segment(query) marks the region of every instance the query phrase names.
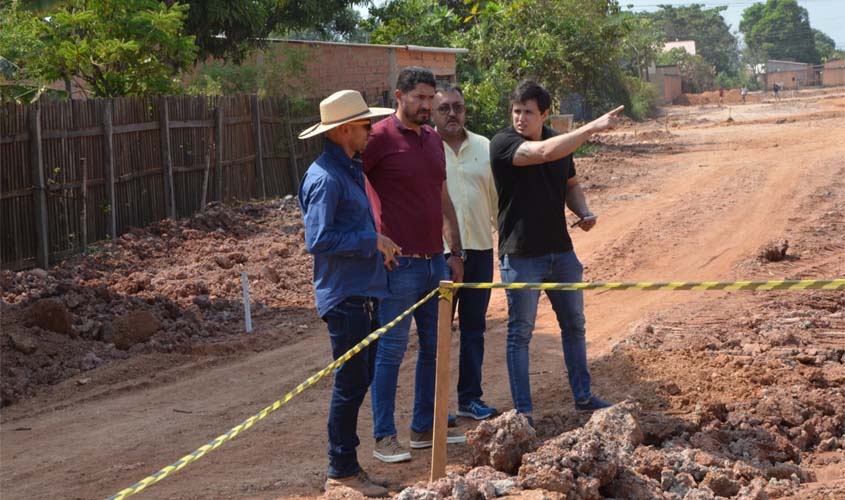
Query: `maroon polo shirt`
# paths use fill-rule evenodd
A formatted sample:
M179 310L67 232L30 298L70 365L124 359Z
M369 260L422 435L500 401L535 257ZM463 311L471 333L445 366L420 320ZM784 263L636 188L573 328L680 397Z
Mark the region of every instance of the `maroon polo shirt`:
M447 174L442 138L429 125L422 125L420 134L404 126L394 113L373 126L371 136L362 157L364 170L369 182L368 194L373 207L378 231L390 238L401 247L403 255L443 252L441 190Z

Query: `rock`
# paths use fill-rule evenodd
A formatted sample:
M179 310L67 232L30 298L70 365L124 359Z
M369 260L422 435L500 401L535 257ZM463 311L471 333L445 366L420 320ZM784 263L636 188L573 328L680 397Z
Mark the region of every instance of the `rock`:
M64 300L67 307L71 309L75 309L81 305L84 301L84 298L80 294L73 292L69 292L64 296Z
M233 252L229 254L228 255L229 260L235 263L240 263L238 264L244 263L248 261L248 257L244 254L240 252Z
M767 468L765 472L767 477L779 479L789 479L794 475L801 477L803 475L800 467L794 463L784 462L775 464L772 466Z
M37 349L37 343L30 337L29 332L21 332L13 331L8 334L10 345L16 350L24 354L33 354Z
M778 242L770 242L765 245L759 250L758 255L759 259L762 260L773 262L781 261L786 257L789 244L787 240L783 240Z
M271 267L264 265L261 270L261 275L262 279L274 284L278 283L280 280L278 273Z
M396 496L394 500L442 500L442 496L426 489L415 487L408 487L403 490Z
M64 303L60 300L55 298L47 298L39 300L29 307L27 314L28 323L50 331L67 335L74 338L78 335L72 327L72 318Z
M839 447L839 443L836 437L831 437L822 441L818 445L818 451L831 451L835 450Z
M602 491L608 496L619 499L634 500L650 500L664 498L664 494L659 483L650 477L638 474L628 468L623 468L616 476L611 483L605 486Z
M102 359L97 356L94 352L88 352L85 356L81 362L80 368L84 371L92 370L100 366L104 363Z
M135 345L145 342L157 332L161 329L161 322L150 312L146 310L140 310L130 313L113 321L112 326L113 331L111 341L118 349L127 350Z
M367 498L361 493L351 488L344 486L334 486L325 491L325 492L320 498L324 500L366 500Z
M488 465L496 470L511 474L516 473L520 466L523 455L535 449L539 443L536 433L523 414L518 414L515 410L511 410L491 420L482 421L476 428L466 433L467 439L467 444L473 452L473 462L477 465Z
M48 272L43 269L39 268L35 268L28 271L29 275L38 279L43 280L47 278L49 274L48 273Z
M193 302L196 305L201 309L208 309L212 307L212 303L209 297L210 296L206 294L202 294L194 297Z
M722 472L714 469L708 472L700 484L700 486L709 488L713 494L724 497L731 497L737 494L740 489L740 484L730 478Z
M76 380L76 385L82 386L87 384L90 383L91 379L92 378L84 378Z
M218 255L213 258L215 262L220 268L227 269L233 268L234 264L227 256L223 255Z
M764 478L757 477L751 481L749 485L742 487L738 493L737 500L769 500L769 497L766 491L767 482Z
M709 488L703 487L689 490L683 498L685 500L714 500L714 493Z
M693 476L689 473L684 472L682 473L676 474L673 484L669 491L677 494L679 497L684 498L689 491L696 488L697 484Z
M598 490L611 482L619 469L626 465L636 446L642 443L643 435L636 420L637 406L629 402L623 402L606 409L595 412L584 427L560 435L548 441L537 450L524 456L518 475L521 487L525 489L545 489L568 494L573 491L574 498L602 498Z

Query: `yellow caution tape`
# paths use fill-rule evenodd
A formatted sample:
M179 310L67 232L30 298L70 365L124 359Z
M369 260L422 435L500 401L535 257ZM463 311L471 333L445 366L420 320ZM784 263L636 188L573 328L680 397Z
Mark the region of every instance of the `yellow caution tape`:
M393 320L382 327L374 331L336 360L300 384L281 399L276 401L210 442L166 467L108 498L108 500L121 500L135 494L175 473L235 437L272 413L297 395L313 385L357 354L438 293L440 289L435 289Z
M483 289L499 288L508 289L559 290L644 290L648 291L667 290L761 290L765 291L774 290L845 290L845 279L827 279L825 280L784 280L762 281L704 282L633 282L629 283L619 282L537 283L456 283L452 284L452 288Z

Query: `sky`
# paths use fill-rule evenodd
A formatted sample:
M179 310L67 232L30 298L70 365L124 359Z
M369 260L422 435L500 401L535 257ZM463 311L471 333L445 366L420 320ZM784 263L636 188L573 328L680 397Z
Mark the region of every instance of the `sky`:
M837 48L845 49L845 0L798 0L799 5L807 9L811 27L822 31L835 40ZM631 10L638 11L651 11L658 10L658 5L665 4L676 6L688 5L692 3L704 4L708 8L719 6L728 6L727 10L723 11L722 15L733 32L737 32L742 13L746 8L755 3L762 3L761 0L710 0L687 1L666 0L619 0L624 9L628 4L633 6Z

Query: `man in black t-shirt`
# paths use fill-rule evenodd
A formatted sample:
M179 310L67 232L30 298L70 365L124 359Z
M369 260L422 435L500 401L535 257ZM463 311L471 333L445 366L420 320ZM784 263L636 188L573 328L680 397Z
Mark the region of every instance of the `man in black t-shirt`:
M491 165L498 195L499 213L498 217L500 272L503 282L581 282L583 268L573 250L564 212L566 206L580 218L575 224L587 232L596 224L597 217L590 212L576 174L572 153L593 134L614 127L623 106L572 132L561 135L545 125L552 99L543 87L532 81L522 81L511 96L512 125L495 135L490 144ZM589 411L611 406L591 393L587 363L582 291L546 291L561 328L563 351L570 385L577 409ZM507 290L509 314L506 357L513 403L518 412L526 414L533 423L530 388L528 348L534 327L540 290Z

